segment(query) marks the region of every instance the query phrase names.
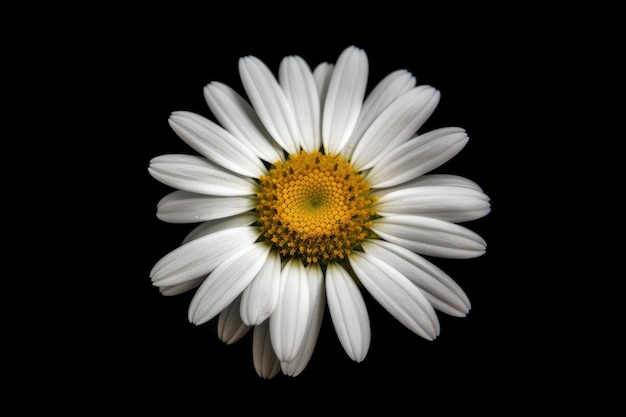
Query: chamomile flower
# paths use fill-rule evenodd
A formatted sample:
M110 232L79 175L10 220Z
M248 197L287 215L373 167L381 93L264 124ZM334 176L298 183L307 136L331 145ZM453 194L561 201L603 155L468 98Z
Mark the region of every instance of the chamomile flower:
M335 64L323 63L313 69L299 56L284 57L275 76L261 60L250 55L239 59L239 71L247 99L225 84L213 82L204 87L204 96L217 123L199 114L182 111L172 113L169 126L197 153L159 156L150 160L149 173L157 180L176 189L158 202L156 215L164 222L197 224L180 246L159 260L151 271L151 281L166 296L195 290L188 312L190 322L200 325L217 318L219 339L232 344L251 330L254 369L262 378L271 378L281 371L293 377L304 370L312 355L327 306L341 346L352 360L359 362L367 356L371 336L369 317L363 295L365 290L404 326L425 339L434 340L440 333L438 313L461 317L470 311L470 302L461 287L426 257L471 258L484 254L487 243L477 234L461 224L489 214L490 200L477 183L457 175L427 174L457 154L469 140L463 128L451 127L417 133L439 103L440 92L431 86L417 85L415 77L405 69L392 72L377 83L367 95L368 60L364 51L351 45L340 54Z

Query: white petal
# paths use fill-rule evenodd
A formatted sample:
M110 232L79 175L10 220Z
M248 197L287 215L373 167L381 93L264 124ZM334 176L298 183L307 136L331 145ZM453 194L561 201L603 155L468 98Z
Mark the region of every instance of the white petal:
M272 136L288 153L293 154L297 152L297 145L301 143L300 134L293 111L283 91L274 76L264 63L252 55L239 59L239 71L244 88L256 112L267 130Z
M322 322L325 309L324 279L322 271L319 265L315 264L310 264L306 269L309 291L310 302L309 303L309 319L302 346L294 359L289 362L281 362L281 368L285 374L294 377L300 374L306 367L310 360L316 344Z
M369 239L361 243L366 255L376 257L400 272L420 288L431 304L437 309L447 314L460 317L464 316L469 312L471 305L467 296L457 283L440 269L419 255L409 250L389 242L378 239Z
M249 211L234 216L203 222L195 227L187 234L182 243L183 244L198 238L218 231L235 227L246 226L250 225L258 220L258 213Z
M253 350L253 362L255 370L259 376L265 379L270 379L277 375L280 370L280 362L273 351L269 331L269 322L266 321L254 327L252 348Z
M257 197L240 196L236 197L209 196L181 191L175 191L162 198L157 205L157 216L160 220L171 223L193 223L211 220L233 216L254 209L258 203Z
M312 73L306 62L300 56L290 56L284 58L279 67L279 81L287 99L294 111L296 121L300 129L301 135L301 143L299 144L306 152L311 152L319 149L321 145L321 105L318 90Z
M363 297L354 280L344 268L335 263L330 263L327 268L326 275L326 291L329 310L333 324L341 344L350 358L357 362L361 362L367 354L370 344L371 335L369 317Z
M240 314L243 322L249 325L257 325L265 321L273 312L277 306L280 290L281 259L278 251L271 251L263 267L254 279L243 292L242 297Z
M355 128L348 143L346 144L342 153L346 159L350 158L355 146L363 135L365 131L371 124L383 111L387 107L400 96L416 86L416 78L409 72L405 70L398 70L389 74L378 83L367 96L364 102Z
M260 230L256 227L247 226L227 229L203 236L179 247L166 255L155 264L150 274L153 284L157 286L169 286L181 284L204 275L207 275L232 253L240 250L252 244L260 236Z
M430 217L455 223L470 221L483 217L490 212L489 198L482 192L468 187L446 186L417 186L419 187L401 188L395 191L384 194L371 206L379 216L389 216L409 214Z
M175 296L196 288L202 283L206 276L202 276L180 284L168 286L163 286L159 287L160 293L165 296Z
M468 136L462 128L448 127L434 130L418 136L402 144L391 151L378 161L366 175L366 181L374 188L381 188L388 187L403 183L413 179L438 167L456 155L467 144Z
M331 76L334 69L334 65L326 62L323 62L314 69L313 74L316 84L318 90L318 94L320 98L320 103L324 103L326 97Z
M406 141L419 129L432 113L439 101L440 95L439 91L429 86L418 86L404 93L394 101L371 123L358 142L351 157L351 164L357 170L365 170L371 168L380 159Z
M368 71L368 61L365 52L358 48L352 46L345 49L339 57L331 77L323 107L322 128L322 140L325 153L338 153L348 141L356 124L362 105L367 85Z
M151 160L148 170L151 175L160 182L177 189L201 194L221 196L242 196L255 194L258 188L255 182L249 178L239 176L204 158L191 155L162 155Z
M265 242L258 242L241 249L233 254L217 266L213 272L208 276L193 296L189 309L189 321L197 325L202 324L212 319L234 300L254 278L265 262L271 247Z
M306 330L309 320L309 306L310 298L306 271L300 260L293 258L286 263L281 273L281 287L278 305L270 319L270 334L275 353L280 360L287 362L293 360L301 347L306 335Z
M482 188L475 182L469 179L457 175L447 174L426 174L395 186L384 188L376 188L372 189L372 195L380 197L389 193L406 188L426 186L440 186L463 187L469 188L476 191L483 192Z
M432 340L439 335L439 322L434 309L418 287L414 285L411 281L394 268L377 258L356 251L349 255L350 264L360 281L370 294L390 313L401 323L415 333L428 340Z
M241 339L251 328L242 321L239 313L241 296L237 298L221 312L219 313L217 326L218 338L226 344L231 344Z
M486 243L478 234L460 225L436 219L419 216L402 215L402 216L383 217L372 221L371 230L384 239L420 254L445 258L472 258L480 256L485 253Z
M169 123L171 127L186 143L208 159L229 170L248 177L257 178L267 171L261 160L244 144L231 134L220 126L201 116L190 112L178 111L170 116Z
M252 149L259 158L271 163L284 159L284 153L278 144L274 142L251 105L233 89L220 82L213 82L204 87L204 96L209 107L219 123L242 142Z

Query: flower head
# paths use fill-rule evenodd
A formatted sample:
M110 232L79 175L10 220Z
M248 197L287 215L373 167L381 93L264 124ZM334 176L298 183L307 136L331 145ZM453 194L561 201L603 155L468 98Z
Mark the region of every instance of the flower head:
M239 60L239 70L247 100L229 87L216 81L206 86L203 93L217 123L191 112L173 112L169 125L198 155L162 155L150 160L149 172L155 179L176 189L157 204L157 217L165 222L198 224L178 248L161 258L151 271L152 282L166 296L195 290L189 309L189 321L199 325L217 317L219 339L232 344L253 328L252 351L255 370L263 378L273 378L279 371L294 376L303 371L313 353L326 304L340 342L348 356L359 363L366 357L370 342L370 323L362 291L366 291L407 328L429 341L439 335L438 312L461 317L470 311L470 302L461 288L444 272L424 257L470 258L482 255L487 245L480 236L459 223L481 218L490 211L489 199L475 182L455 175L427 174L457 154L469 140L464 129L453 127L417 133L438 104L440 93L433 86L416 85L415 77L403 69L388 74L366 95L368 63L365 51L351 45L341 53L336 64L322 63L312 70L300 56L284 57L276 77L261 60L249 55Z

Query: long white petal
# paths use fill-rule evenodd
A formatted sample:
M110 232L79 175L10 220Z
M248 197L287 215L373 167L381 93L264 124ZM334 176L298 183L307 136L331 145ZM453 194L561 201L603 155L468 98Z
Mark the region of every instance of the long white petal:
M439 186L462 187L469 188L476 191L483 192L482 188L475 182L471 180L461 176L449 174L426 174L394 186L383 188L372 188L372 194L380 198L386 194L407 188L426 186Z
M318 90L312 73L307 63L300 56L288 56L283 59L279 67L279 81L287 99L294 111L296 121L300 129L301 135L301 143L299 144L304 151L311 152L319 149L321 145L321 105Z
M428 340L432 340L439 335L439 322L435 310L418 287L393 267L374 257L356 251L349 255L350 264L359 279L368 292L390 313L401 323L415 333Z
M366 181L374 188L382 188L397 185L413 179L438 167L456 155L467 143L468 137L464 129L453 127L433 130L418 136L400 145L380 159L366 175Z
M288 362L294 359L302 345L306 335L306 331L309 320L309 307L310 299L307 275L304 267L299 259L293 258L285 264L281 273L281 286L278 305L270 319L270 334L275 353L282 362Z
M163 286L159 287L159 291L162 295L167 296L175 296L196 288L202 283L206 276L201 276L201 277L184 282L183 283L169 286Z
M392 243L377 239L369 239L361 243L367 256L372 256L381 260L400 272L420 288L431 304L437 309L449 315L460 317L464 316L469 312L471 305L467 296L458 284L439 268L421 256L409 250Z
M369 69L367 57L364 51L351 45L340 54L330 80L323 108L322 125L322 140L325 153L337 153L342 149L349 139L357 122L365 94Z
M223 310L219 313L217 326L218 338L226 344L231 344L241 339L251 328L251 326L247 325L242 321L239 313L241 296L239 296Z
M190 112L178 111L170 116L169 123L174 132L190 146L208 159L229 170L248 177L256 178L268 172L260 159L249 148L230 133L220 126L201 116Z
M222 230L230 228L250 225L258 220L258 213L249 211L234 216L208 221L201 223L195 227L187 234L182 243L183 244L203 236Z
M409 72L405 70L398 70L389 74L378 83L367 96L364 102L355 128L348 143L345 146L342 153L346 159L350 158L355 146L363 135L365 131L371 124L383 111L387 107L400 96L416 86L416 78Z
M306 367L309 362L315 348L322 322L325 309L324 279L322 271L319 265L315 264L311 264L306 267L306 271L309 289L309 295L310 299L309 308L309 319L304 340L302 346L296 356L291 362L281 362L281 368L285 374L294 377L300 374Z
M400 215L389 217L381 217L372 222L371 230L384 239L423 255L447 258L473 258L485 254L486 243L479 235L463 226L445 221L421 216Z
M160 220L171 223L194 223L228 217L233 216L253 209L257 206L258 202L257 197L247 196L229 197L217 196L210 196L192 193L185 191L174 191L161 199L157 205L157 216Z
M202 324L212 319L234 300L254 278L265 262L270 250L270 245L264 242L259 242L242 249L233 254L217 266L213 272L209 275L195 293L189 307L189 321L195 324Z
M369 317L363 297L354 280L344 268L335 263L330 263L327 268L326 275L326 291L329 310L333 324L341 344L350 358L359 363L366 357L370 344L371 337Z
M241 309L240 313L242 321L249 325L257 325L265 321L273 312L278 304L280 289L281 260L278 251L271 251L263 267L254 279L242 293Z
M395 100L371 123L358 142L351 157L351 163L356 170L365 170L371 168L378 161L414 135L432 113L439 101L440 95L439 91L429 86L422 85L407 91Z
M284 93L276 79L267 66L258 58L250 56L239 59L239 72L245 90L256 112L267 130L272 136L288 153L293 154L297 152L297 145L301 142L299 129L292 109Z
M271 340L269 332L269 321L266 321L254 327L253 334L252 351L253 349L253 362L255 370L259 376L265 379L270 379L277 375L280 370L280 362L274 352L271 344Z
M249 178L239 176L204 158L192 155L172 155L159 156L152 159L148 169L150 174L160 182L177 189L202 194L220 196L242 196L255 194L258 188L255 182Z
M259 237L260 231L258 227L247 226L226 229L200 237L185 244L172 251L159 260L152 269L150 274L153 284L159 287L177 285L208 274L232 253L250 245Z
M272 139L253 108L246 100L230 87L220 82L213 82L204 87L204 96L210 109L220 124L236 137L252 149L259 158L271 163L284 159L284 153L278 144Z
M468 187L446 186L420 186L400 189L383 195L372 205L377 214L383 216L406 215L416 215L430 217L455 223L470 221L483 217L490 212L489 198L482 192Z
M318 94L320 98L320 103L324 103L326 97L331 76L334 69L334 64L324 62L321 63L314 69L313 74L316 84L318 90Z

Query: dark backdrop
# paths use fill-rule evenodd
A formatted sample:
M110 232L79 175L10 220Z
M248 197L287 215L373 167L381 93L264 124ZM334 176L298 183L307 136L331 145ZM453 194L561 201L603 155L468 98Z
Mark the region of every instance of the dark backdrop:
M84 125L69 152L81 154L81 166L70 170L72 182L67 192L82 192L80 202L71 207L81 226L73 242L77 248L67 263L81 266L80 278L72 288L72 303L59 306L64 313L55 342L60 351L41 360L52 369L39 384L47 387L63 374L89 403L112 408L151 405L183 407L203 404L207 413L215 413L220 402L231 411L250 404L261 410L333 410L333 403L354 410L377 406L419 413L422 406L434 406L443 413L461 406L471 412L526 407L550 397L552 380L562 376L562 359L549 342L559 331L558 317L540 314L553 265L540 269L533 256L546 241L537 238L539 225L529 218L537 212L545 192L534 175L545 155L534 150L545 138L536 138L545 110L536 96L558 76L546 62L560 53L561 38L546 38L542 45L528 33L543 33L548 19L539 14L495 10L493 15L437 12L385 8L338 15L320 10L314 14L293 10L269 17L256 10L235 11L178 9L104 11L79 20L51 46L71 46L63 81L78 92L72 106ZM372 327L372 343L365 361L354 364L341 349L327 311L315 351L305 371L294 379L281 374L266 382L257 376L252 365L251 333L230 347L217 340L216 319L198 328L187 321L187 308L194 292L166 298L151 283L148 275L154 263L178 245L192 226L161 223L155 216L157 201L172 190L148 176L149 159L166 153L194 153L170 130L167 120L172 111L187 110L210 116L201 89L211 81L222 81L243 94L236 62L243 55L256 55L276 73L282 56L298 54L313 67L323 61L333 62L349 44L364 48L370 63L369 88L393 70L404 68L415 74L419 84L429 84L441 90L441 103L421 131L455 125L467 130L470 139L464 150L436 171L464 176L477 182L491 198L492 211L486 218L465 224L487 240L487 254L472 260L432 260L462 286L473 304L467 318L441 316L441 336L431 343L408 331L365 293ZM55 397L60 404L72 403L71 396ZM287 399L300 408L283 407Z

